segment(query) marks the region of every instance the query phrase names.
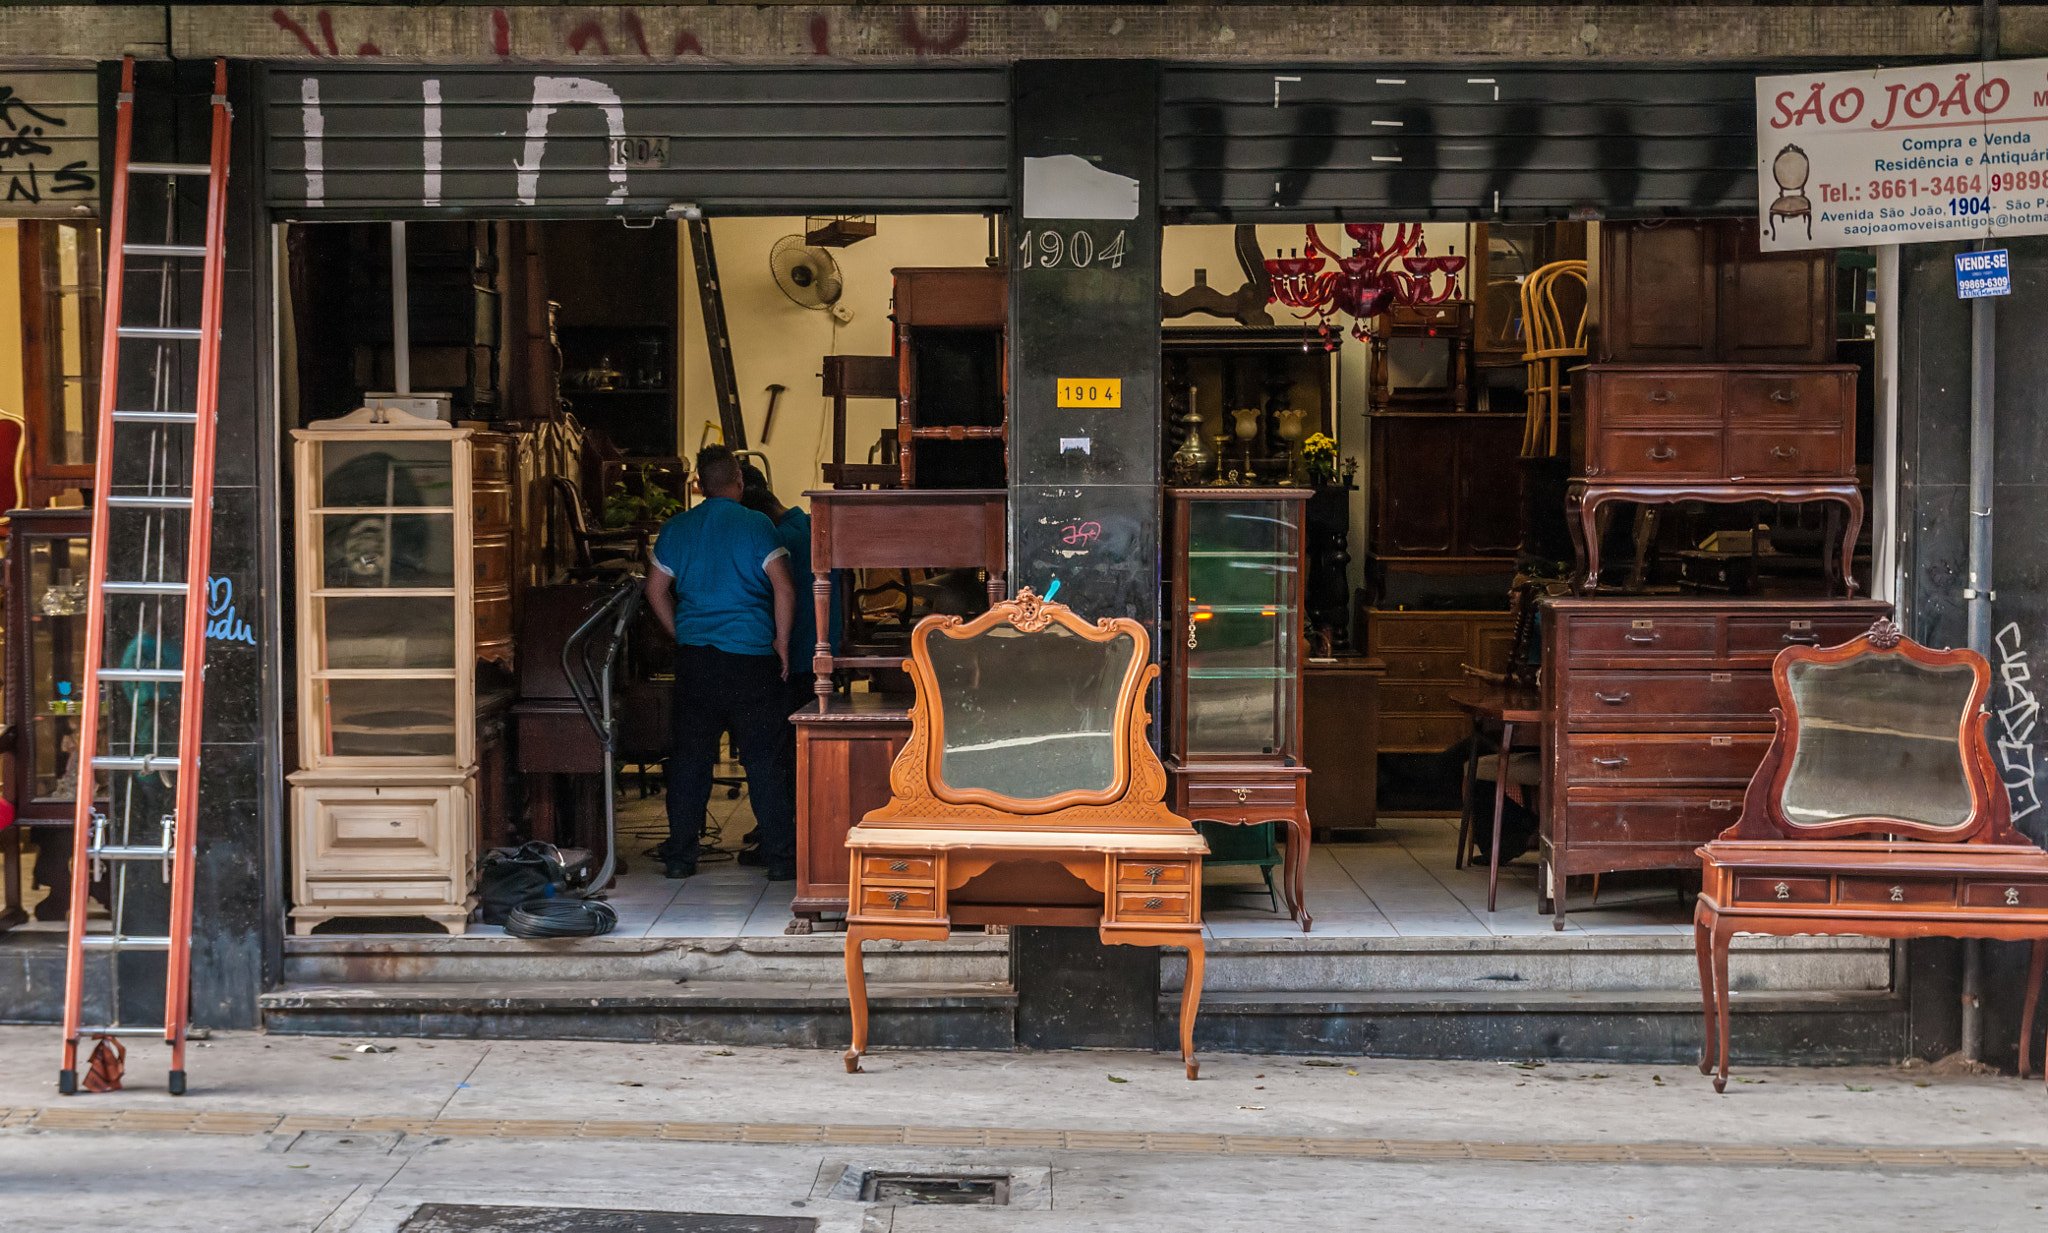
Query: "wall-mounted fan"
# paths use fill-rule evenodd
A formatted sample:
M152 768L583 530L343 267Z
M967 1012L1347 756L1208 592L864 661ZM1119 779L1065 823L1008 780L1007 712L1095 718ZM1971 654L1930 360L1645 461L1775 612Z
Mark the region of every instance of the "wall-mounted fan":
M822 248L807 246L801 236L791 235L779 239L770 250L770 265L777 285L791 301L806 309L823 310L835 305L843 291L842 275L833 256Z

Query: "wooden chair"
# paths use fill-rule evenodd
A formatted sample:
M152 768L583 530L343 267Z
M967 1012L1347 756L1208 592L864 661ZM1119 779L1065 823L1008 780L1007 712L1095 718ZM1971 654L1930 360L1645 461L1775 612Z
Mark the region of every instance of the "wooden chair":
M567 571L571 581L583 581L645 561L648 555L647 537L644 532L631 528L592 528L579 485L567 476L550 476L550 482L569 531L573 560Z
M1559 419L1567 388L1564 372L1566 359L1583 359L1587 354L1585 317L1588 298L1587 261L1567 260L1547 264L1530 273L1521 286L1521 298L1525 343L1523 359L1527 367L1527 417L1521 453L1525 457L1556 455L1561 447ZM1577 288L1576 313L1568 302L1559 304L1559 287L1575 284Z

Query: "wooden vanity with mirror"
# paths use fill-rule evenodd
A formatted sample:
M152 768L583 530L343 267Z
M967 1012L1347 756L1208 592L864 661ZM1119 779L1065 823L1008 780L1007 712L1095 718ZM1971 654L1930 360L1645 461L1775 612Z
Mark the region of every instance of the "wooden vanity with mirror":
M1694 920L1706 1032L1700 1067L1724 1091L1729 1073L1729 945L1734 933L1986 938L2034 943L2021 1032L2022 1075L2048 947L2048 853L2012 828L2008 795L1986 736L1989 666L1970 650L1932 650L1905 638L1889 620L1879 620L1867 634L1834 647L1788 646L1774 660L1777 734L1747 789L1739 822L1700 849L1705 874Z
M928 616L912 630L910 667L916 687L909 739L890 770L891 800L847 833L851 881L844 955L853 1028L846 1069L857 1074L869 1027L861 944L870 939L943 939L955 925L1093 926L1104 943L1185 947L1188 955L1179 1038L1188 1078L1197 1077L1192 1038L1204 964L1200 893L1205 843L1194 827L1163 804L1167 775L1147 739L1145 694L1158 674L1143 625L1124 618L1091 623L1026 588L970 622L954 616Z

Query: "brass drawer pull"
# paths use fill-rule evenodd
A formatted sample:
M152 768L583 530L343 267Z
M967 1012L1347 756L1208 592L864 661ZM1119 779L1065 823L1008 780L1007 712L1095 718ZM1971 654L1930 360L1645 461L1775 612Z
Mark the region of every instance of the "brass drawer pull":
M1658 388L1647 392L1647 400L1654 403L1667 403L1673 401L1673 395L1668 389Z
M1619 767L1627 765L1628 761L1627 757L1605 758L1597 758L1591 759L1595 765L1606 767Z
M1771 457L1779 459L1790 459L1797 456L1798 452L1797 447L1773 445L1770 450Z
M1652 447L1646 451L1646 457L1652 461L1659 462L1671 460L1677 456L1677 451L1661 441L1657 446Z
M901 873L906 872L909 868L909 862L902 860L898 860L890 862L889 869L893 872Z
M1788 900L1790 897L1790 889L1787 883L1781 881L1776 884L1774 888L1777 900Z
M1164 900L1157 897L1153 897L1144 900L1144 907L1149 910L1156 910L1164 907Z
M1188 626L1186 645L1189 650L1198 648L1196 625L1191 617Z
M1788 644L1811 645L1817 645L1819 641L1819 636L1812 634L1789 633L1782 634L1782 640Z
M1890 888L1889 895L1890 902L1898 903L1904 902L1905 896L1903 886L1895 885Z
M1708 809L1716 811L1726 811L1734 808L1734 803L1731 799L1723 798L1713 798L1708 801Z
M908 897L906 892L900 891L893 891L885 895L892 908L900 909Z
M1610 695L1595 691L1593 696L1600 702L1611 706L1625 704L1632 696L1632 692L1624 691L1618 694Z
M1658 641L1660 635L1654 633L1647 635L1641 635L1634 633L1623 634L1624 641L1636 644L1652 644Z
M2017 888L2009 887L2004 891L2004 901L2007 906L2019 906L2020 902L2020 896Z
M1235 794L1240 803L1244 803L1248 800L1249 792L1249 788L1240 786L1234 789Z
M1151 884L1156 885L1165 870L1163 866L1153 865L1145 868L1143 872Z
M1798 395L1795 389L1788 387L1779 387L1772 390L1769 395L1770 400L1783 404L1797 401Z

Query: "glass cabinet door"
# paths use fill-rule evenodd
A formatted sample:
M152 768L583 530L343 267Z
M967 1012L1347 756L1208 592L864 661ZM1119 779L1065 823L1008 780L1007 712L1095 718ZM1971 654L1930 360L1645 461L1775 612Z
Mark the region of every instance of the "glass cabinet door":
M310 526L321 554L310 599L317 655L310 663L322 758L341 759L454 758L457 752L456 525L453 442L444 438L413 440L322 440L313 446L318 492Z
M27 554L28 678L18 686L28 691L26 715L31 730L26 736L31 765L17 767L17 773L27 776L28 798L39 803L74 802L79 779L77 734L83 711L89 539L82 537L25 537Z
M1293 756L1295 641L1300 622L1298 610L1300 545L1295 521L1300 504L1270 500L1190 498L1182 505L1186 520L1185 603L1179 637L1185 691L1183 749L1187 755L1254 757Z

